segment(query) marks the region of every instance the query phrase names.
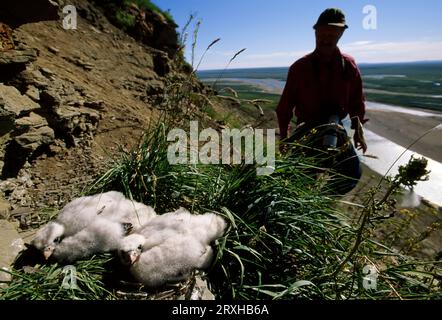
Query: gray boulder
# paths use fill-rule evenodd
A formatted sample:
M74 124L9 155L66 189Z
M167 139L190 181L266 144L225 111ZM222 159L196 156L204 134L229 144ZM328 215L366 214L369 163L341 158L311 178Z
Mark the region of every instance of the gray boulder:
M18 117L31 111L36 111L34 110L40 109L40 105L32 100L27 96L23 95L14 87L5 85L0 83L0 110L0 114L6 112L10 114L14 114L17 118Z
M0 235L1 233L0 242L0 287L5 287L6 285L2 282L11 280L11 275L7 272L3 270L10 271L11 267L19 252L24 249L24 243L17 231L12 224L5 220L0 220Z

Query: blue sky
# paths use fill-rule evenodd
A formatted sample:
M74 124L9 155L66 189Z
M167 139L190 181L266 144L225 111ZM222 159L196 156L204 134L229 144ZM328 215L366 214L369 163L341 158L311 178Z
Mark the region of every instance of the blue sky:
M190 63L192 37L195 21L201 20L195 52L195 65L207 46L216 38L222 38L206 54L199 70L224 68L232 56L242 48L248 48L230 64L229 68L265 67L288 66L300 57L314 49L314 31L312 27L321 12L328 7L339 7L345 12L349 27L338 44L341 50L355 57L358 63L415 61L422 60L442 60L442 0L343 0L339 1L315 0L304 1L292 0L224 0L220 1L206 0L153 0L162 10L169 10L179 26L179 33L192 12L196 17L189 27L186 54ZM368 21L368 13L363 13L363 8L369 5L376 9L376 29L365 29L362 21Z

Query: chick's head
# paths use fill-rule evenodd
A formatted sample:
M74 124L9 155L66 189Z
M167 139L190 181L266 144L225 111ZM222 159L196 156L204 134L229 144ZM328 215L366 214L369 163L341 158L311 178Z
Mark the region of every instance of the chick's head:
M142 252L145 241L145 236L138 234L132 234L122 239L118 252L121 262L126 265L131 265L135 263L139 258Z
M51 222L46 224L43 228L39 229L31 243L34 247L41 251L46 260L51 256L58 244L62 241L64 233L64 227L60 224L55 222Z

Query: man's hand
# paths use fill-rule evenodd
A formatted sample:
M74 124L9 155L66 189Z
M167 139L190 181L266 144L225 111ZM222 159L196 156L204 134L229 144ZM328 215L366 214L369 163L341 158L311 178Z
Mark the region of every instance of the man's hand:
M354 134L354 144L356 148L356 149L361 150L362 148L363 153L365 153L367 149L367 145L365 141L364 135L364 131L361 123L358 117L354 117L353 119L352 117L352 129L353 127L355 131Z
M359 133L356 131L354 135L354 144L357 149L360 150L362 149L363 153L365 153L367 149L367 145L363 137L361 137Z

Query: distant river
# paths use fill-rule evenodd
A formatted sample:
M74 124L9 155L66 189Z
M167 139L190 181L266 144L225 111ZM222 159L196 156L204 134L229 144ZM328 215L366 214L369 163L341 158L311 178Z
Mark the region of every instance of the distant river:
M369 149L366 153L378 158L367 157L363 156L362 153L358 151L361 161L373 170L382 175L386 174L393 176L398 173L399 166L406 164L412 155L419 158L423 156L417 152L411 151L393 142L364 128L365 138ZM429 175L429 180L417 183L414 189L418 195L435 204L442 206L442 163L434 160L428 157L424 156L428 160L427 170L431 171ZM418 117L435 116L440 117L442 122L442 115L433 113L430 111L424 111L407 108L392 106L368 101L366 104L367 109L406 113ZM350 122L348 119L343 123L349 133L350 131Z
M388 174L392 176L398 173L399 166L406 164L412 155L416 158L425 157L428 161L427 170L431 171L429 175L429 180L420 182L415 186L414 190L418 195L435 204L442 206L442 163L413 151L408 150L404 147L393 142L369 130L364 129L365 137L369 149L366 154L375 156L378 158L365 157L358 151L361 161L373 170L382 175ZM424 111L367 101L366 106L368 110L380 110L384 111L406 113L418 117L440 117L442 124L442 114L429 111ZM348 119L343 123L349 133L350 131L350 122Z
M385 174L390 167L403 152L404 152L405 148L390 141L368 130L364 130L366 139L369 146L369 154L376 155L379 159L375 159L361 156L362 162L375 171L381 174ZM426 199L442 207L442 163L438 162L427 157L425 157L428 161L427 169L431 171L428 181L419 182L414 189L416 193ZM407 163L411 156L420 157L423 156L413 151L407 150L399 159L388 174L391 175L395 175L398 171L398 167Z

